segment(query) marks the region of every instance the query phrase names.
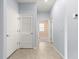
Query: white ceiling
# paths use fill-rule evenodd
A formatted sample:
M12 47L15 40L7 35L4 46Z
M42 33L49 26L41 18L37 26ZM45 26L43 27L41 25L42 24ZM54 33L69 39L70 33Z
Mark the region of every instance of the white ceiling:
M38 1L36 0L17 0L18 2L23 3L30 3Z
M38 11L41 12L46 12L50 11L51 7L54 5L55 1L56 0L48 0L46 3L45 0L17 0L18 2L23 3L32 3L36 2L37 3Z

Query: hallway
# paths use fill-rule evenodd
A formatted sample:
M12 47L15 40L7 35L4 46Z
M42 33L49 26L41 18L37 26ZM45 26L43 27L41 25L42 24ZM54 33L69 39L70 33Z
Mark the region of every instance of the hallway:
M57 54L55 50L52 46L52 44L44 42L40 42L39 44L39 48L35 49L19 49L9 58L7 59L64 59L62 58Z

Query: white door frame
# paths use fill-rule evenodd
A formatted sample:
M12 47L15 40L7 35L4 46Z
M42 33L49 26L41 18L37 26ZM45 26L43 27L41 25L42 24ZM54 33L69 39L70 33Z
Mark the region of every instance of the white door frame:
M51 41L51 31L50 33L51 27L51 22L49 18L48 23L48 39L50 43Z

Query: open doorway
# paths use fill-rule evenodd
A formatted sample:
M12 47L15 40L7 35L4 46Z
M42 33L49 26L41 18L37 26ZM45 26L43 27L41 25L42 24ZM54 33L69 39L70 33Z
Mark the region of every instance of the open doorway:
M39 42L50 42L49 33L49 24L48 20L44 20L46 21L41 21L39 24Z

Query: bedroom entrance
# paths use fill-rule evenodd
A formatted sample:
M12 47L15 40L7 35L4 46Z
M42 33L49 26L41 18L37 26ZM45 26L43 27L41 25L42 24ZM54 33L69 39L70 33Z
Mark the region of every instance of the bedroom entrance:
M49 25L48 20L44 20L46 21L41 21L39 24L39 42L50 42L49 35Z

